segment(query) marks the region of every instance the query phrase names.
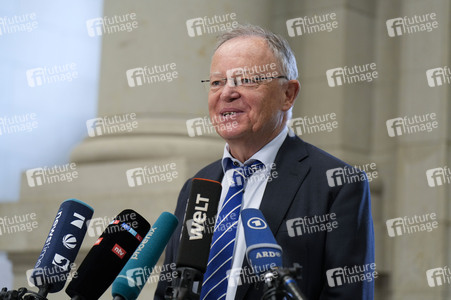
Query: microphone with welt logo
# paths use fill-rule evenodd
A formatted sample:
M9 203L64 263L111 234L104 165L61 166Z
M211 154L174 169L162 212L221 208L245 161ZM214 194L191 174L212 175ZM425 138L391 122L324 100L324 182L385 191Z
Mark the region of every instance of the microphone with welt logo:
M130 209L126 209L117 215L104 231L94 244L83 261L66 289L66 293L73 299L83 299L90 300L99 299L114 280L148 232L151 226L141 215Z
M200 295L203 274L206 270L214 228L218 206L222 188L219 182L211 180L198 178L192 179L192 186L183 223L183 227L176 262L176 271L178 275L172 282L172 286L167 288L166 292L165 299L199 299Z
M261 211L257 209L250 208L241 210L241 218L245 236L245 240L247 248L246 253L247 260L253 269L253 273L259 275L264 274L266 289L262 299L279 299L276 295L282 295L287 296L291 299L301 300L305 298L297 285L296 281L291 276L293 271L283 268L282 255L282 248L277 243Z
M27 277L30 284L39 287L39 295L45 298L48 293L55 293L63 289L64 285L73 266L73 263L78 253L87 230L87 223L92 217L94 210L88 205L76 199L68 199L62 203L57 213L44 244L43 248L33 269L27 271Z
M172 214L167 212L163 212L154 224L143 240L112 284L112 295L115 300L136 300L151 274L153 269L161 255L178 224L178 219Z

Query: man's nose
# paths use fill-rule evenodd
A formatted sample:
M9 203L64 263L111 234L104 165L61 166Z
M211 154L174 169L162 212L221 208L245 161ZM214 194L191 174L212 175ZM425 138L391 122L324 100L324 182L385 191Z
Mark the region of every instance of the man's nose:
M221 92L220 99L223 101L233 101L239 98L240 96L240 92L239 94L238 89L239 87L232 81L233 82L228 81L224 86Z

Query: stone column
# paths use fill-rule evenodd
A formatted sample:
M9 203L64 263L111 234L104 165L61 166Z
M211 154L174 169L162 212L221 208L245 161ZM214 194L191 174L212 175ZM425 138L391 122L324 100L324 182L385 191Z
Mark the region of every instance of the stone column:
M387 205L391 208L387 218L420 215L428 213L436 213L439 227L431 232L424 232L409 234L393 238L391 251L393 270L392 286L394 299L404 298L415 299L447 299L450 295L450 285L446 283L442 286L430 287L426 279L426 270L441 267L448 266L450 261L449 246L449 185L430 187L426 178L426 170L449 165L450 146L449 148L450 88L449 84L430 88L426 79L426 70L450 65L450 26L449 19L450 5L448 1L434 1L433 5L419 1L413 4L403 0L397 15L389 14L391 18L435 13L439 24L438 28L434 30L410 34L404 34L395 38L386 38L385 42L390 45L396 45L400 51L399 56L399 81L397 102L393 104L391 118L436 113L438 122L438 128L426 133L404 134L393 139L390 144L395 146L395 175L393 179L396 185L391 194L392 201L388 200Z
M387 143L376 138L383 123L377 124L378 110L386 111L390 106L385 107L386 102L390 103L388 99L377 99L377 95L385 91L384 83L387 79L380 75L384 68L389 68L390 75L396 72L396 66L379 60L378 45L381 33L376 19L378 10L385 11L385 7L380 9L374 1L324 1L320 2L294 2L287 6L274 5L273 17L276 30L287 33L287 20L307 17L311 20L328 18L329 22L316 22L316 24L337 23L331 30L314 31L314 25L310 24L308 29L301 27L302 34L287 37L296 55L300 73L301 91L293 111L293 118L321 116L334 113L339 126L330 132L326 131L313 133L306 130L299 136L304 140L325 150L352 165L363 166L375 163L377 176L370 183L372 202L372 209L376 242L376 262L379 278L376 282L376 299L386 299L385 282L389 272L385 242L384 199L383 194L386 184L390 184L391 176L384 170L391 165L390 158L377 152L378 147L385 149ZM358 66L375 63L378 77L369 82L363 82L330 86L325 72L330 69Z

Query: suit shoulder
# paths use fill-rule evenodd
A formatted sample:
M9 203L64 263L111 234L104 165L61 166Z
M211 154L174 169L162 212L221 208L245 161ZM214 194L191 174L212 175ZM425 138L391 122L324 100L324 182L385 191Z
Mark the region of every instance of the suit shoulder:
M310 157L316 161L321 162L325 165L328 166L334 166L339 167L348 166L350 165L333 155L329 153L324 150L317 147L311 144L304 142L305 143Z
M309 157L314 164L316 169L318 169L322 171L337 168L351 168L355 169L355 167L347 163L333 155L324 150L317 147L311 144L301 140L305 147Z

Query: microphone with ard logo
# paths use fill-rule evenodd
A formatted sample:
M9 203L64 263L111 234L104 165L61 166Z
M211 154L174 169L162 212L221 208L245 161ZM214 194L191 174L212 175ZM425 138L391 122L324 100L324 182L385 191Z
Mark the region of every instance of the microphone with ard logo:
M94 210L88 205L76 199L69 199L62 203L57 213L44 244L43 248L33 269L27 271L27 275L29 284L39 287L39 295L46 297L47 293L55 293L61 290L64 286L79 250L87 230L87 224L93 214Z
M248 208L241 211L241 218L244 231L246 244L247 248L246 253L247 260L252 267L254 272L259 275L264 274L265 282L265 292L262 299L278 299L277 295L287 296L291 298L300 300L305 299L296 282L292 277L293 273L298 269L292 270L283 268L282 255L282 248L277 243L261 211L257 209Z

